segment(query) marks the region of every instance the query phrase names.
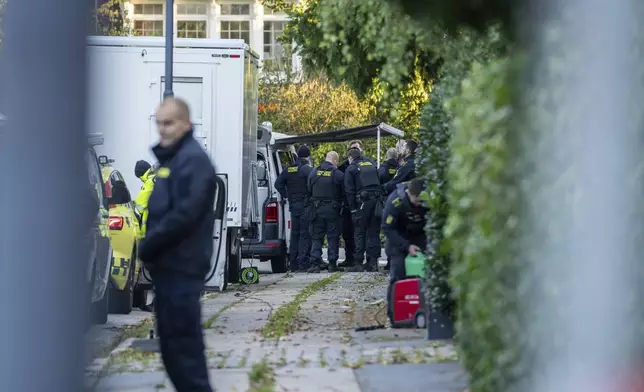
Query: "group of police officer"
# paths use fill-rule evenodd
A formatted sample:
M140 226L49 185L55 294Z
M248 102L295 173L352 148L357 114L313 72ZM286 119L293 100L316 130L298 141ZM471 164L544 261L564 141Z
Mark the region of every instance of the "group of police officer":
M378 167L375 161L364 155L362 141L355 140L349 143L346 160L339 164L339 154L334 151L327 152L325 161L314 169L309 165L310 149L304 145L298 149L296 161L282 171L275 182L276 189L289 203L291 218L290 265L293 272L317 273L326 268L331 272L341 268L348 268L351 272L377 271L381 249L380 232L382 227L386 238L385 250L388 256L387 270L391 263L400 264L398 254L413 253L424 248L424 242L420 244L420 234L424 235L425 210L417 198L409 196L409 185L415 193L420 182L409 182L416 177L415 154L418 144L412 140L405 140L400 149L392 148L387 151L386 161ZM343 237L346 257L344 263L338 264L340 235ZM325 235L328 243L328 265L322 261L322 249ZM392 275L400 276L400 268L392 267ZM404 251L398 252L404 246Z

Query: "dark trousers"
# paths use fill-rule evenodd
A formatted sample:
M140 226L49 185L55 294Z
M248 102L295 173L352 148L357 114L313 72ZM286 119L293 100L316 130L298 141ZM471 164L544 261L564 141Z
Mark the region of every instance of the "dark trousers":
M387 255L390 261L389 278L389 282L387 290L387 313L391 320L393 317L393 287L395 282L402 279L406 276L405 267L405 259L408 252L397 249L393 249L390 247L386 246L385 249Z
M356 211L353 222L355 229L355 247L354 260L359 265L363 263L366 251L367 264L377 267L377 261L381 254L380 233L380 220L375 215L378 199L370 199L363 202L361 210Z
M311 226L312 241L311 256L311 264L322 264L322 248L325 235L328 241L328 259L330 264L335 265L338 259L339 243L339 223L340 219L339 212L339 204L331 202L321 202L315 207L315 212Z
M355 234L350 208L348 206L344 206L342 210L342 215L339 220L341 223L341 227L342 237L344 242L345 256L345 264L354 264L355 242L354 236Z
M204 277L190 276L175 271L162 271L153 269L151 272L155 290L155 306L157 329L163 361L167 372L177 392L212 392L209 382L201 320L201 309L200 296L204 286Z
M311 241L309 229L309 212L306 203L302 200L290 201L291 227L289 251L290 262L292 270L301 269L309 268L309 256L311 245Z

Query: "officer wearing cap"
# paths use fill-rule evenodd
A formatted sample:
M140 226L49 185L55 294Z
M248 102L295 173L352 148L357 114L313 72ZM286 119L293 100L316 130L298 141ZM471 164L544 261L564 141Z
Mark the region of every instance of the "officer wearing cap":
M343 173L337 169L339 155L334 151L329 151L326 156L326 161L311 171L308 183L313 211L311 226L312 236L311 260L313 265L308 272L320 272L318 265L322 263L322 250L323 240L326 234L328 242L328 250L329 272L337 271L337 265L339 246L339 215L343 200L343 194L342 190L344 178Z
M380 218L382 211L381 204L382 190L376 165L370 160L365 159L359 150L354 149L349 151L349 159L350 163L345 173L345 192L352 217L354 228L356 248L354 258L356 265L351 269L357 272L363 269L362 265L366 254L367 262L364 270L373 272L377 271L377 263L381 252L380 239Z
M291 271L306 271L310 268L309 261L310 242L308 208L309 204L308 189L308 179L311 169L307 159L310 155L310 151L308 147L304 145L297 150L298 159L281 172L275 183L275 187L284 199L288 200L291 217L291 228L289 252Z
M420 194L424 185L421 179L413 179L407 184L399 184L396 190L390 194L385 204L381 223L385 236L385 249L387 256L391 259L390 274L390 281L387 292L387 307L388 317L392 317L391 295L394 282L405 277L405 259L408 254L414 256L426 248L427 237L424 230L427 222L427 208L421 203Z

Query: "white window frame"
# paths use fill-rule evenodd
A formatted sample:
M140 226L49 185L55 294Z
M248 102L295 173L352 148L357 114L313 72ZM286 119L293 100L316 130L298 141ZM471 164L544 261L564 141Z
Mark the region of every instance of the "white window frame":
M217 37L223 39L223 35L222 22L248 22L248 40L247 44L253 47L254 43L253 38L254 21L256 16L255 11L255 2L246 0L231 0L227 1L217 1L216 27ZM243 15L221 15L222 10L220 6L230 4L249 4L249 14Z
M162 24L162 35L160 36L165 36L166 31L165 20L166 11L164 1L147 2L143 2L139 1L132 3L132 11L131 15L132 25L132 29L136 30L136 22L156 21L160 21ZM135 14L134 11L137 5L145 6L146 5L161 5L162 12L161 15Z
M254 16L254 1L234 0L228 1L217 1L219 11L218 13L220 18L233 18L234 20L243 18L252 19ZM233 15L224 15L222 12L222 6L225 5L249 5L249 14Z
M262 41L263 39L262 48L262 60L275 60L275 57L265 57L265 46L268 44L264 40L264 35L266 31L264 27L265 23L283 23L284 25L282 32L286 26L287 20L285 19L271 19L265 18L263 22L262 31ZM272 41L269 45L273 48L278 44L283 47L285 45L276 39L280 36L276 36L274 32L276 31L272 27L271 32L271 37Z
M175 4L174 23L174 28L176 38L179 32L178 27L179 22L205 22L206 26L205 28L206 38L210 38L210 24L211 20L210 15L210 4L205 2L199 1L182 1L182 2ZM206 9L206 14L191 15L179 14L178 11L180 5L203 5Z

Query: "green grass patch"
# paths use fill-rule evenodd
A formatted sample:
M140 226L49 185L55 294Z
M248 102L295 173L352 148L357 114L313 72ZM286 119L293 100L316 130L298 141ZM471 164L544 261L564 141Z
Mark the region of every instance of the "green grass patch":
M250 387L249 392L274 392L276 383L275 374L274 370L265 359L260 362L253 365L248 375L249 379L249 385Z
M341 277L341 273L337 272L327 277L314 282L306 286L303 290L299 292L293 300L277 309L269 318L267 322L261 331L262 336L266 338L279 338L293 332L295 327L295 318L300 309L302 304L310 297Z
M205 329L210 329L220 316L225 312L240 303L244 300L244 298L240 298L227 305L226 305L220 309L203 323L202 326Z

